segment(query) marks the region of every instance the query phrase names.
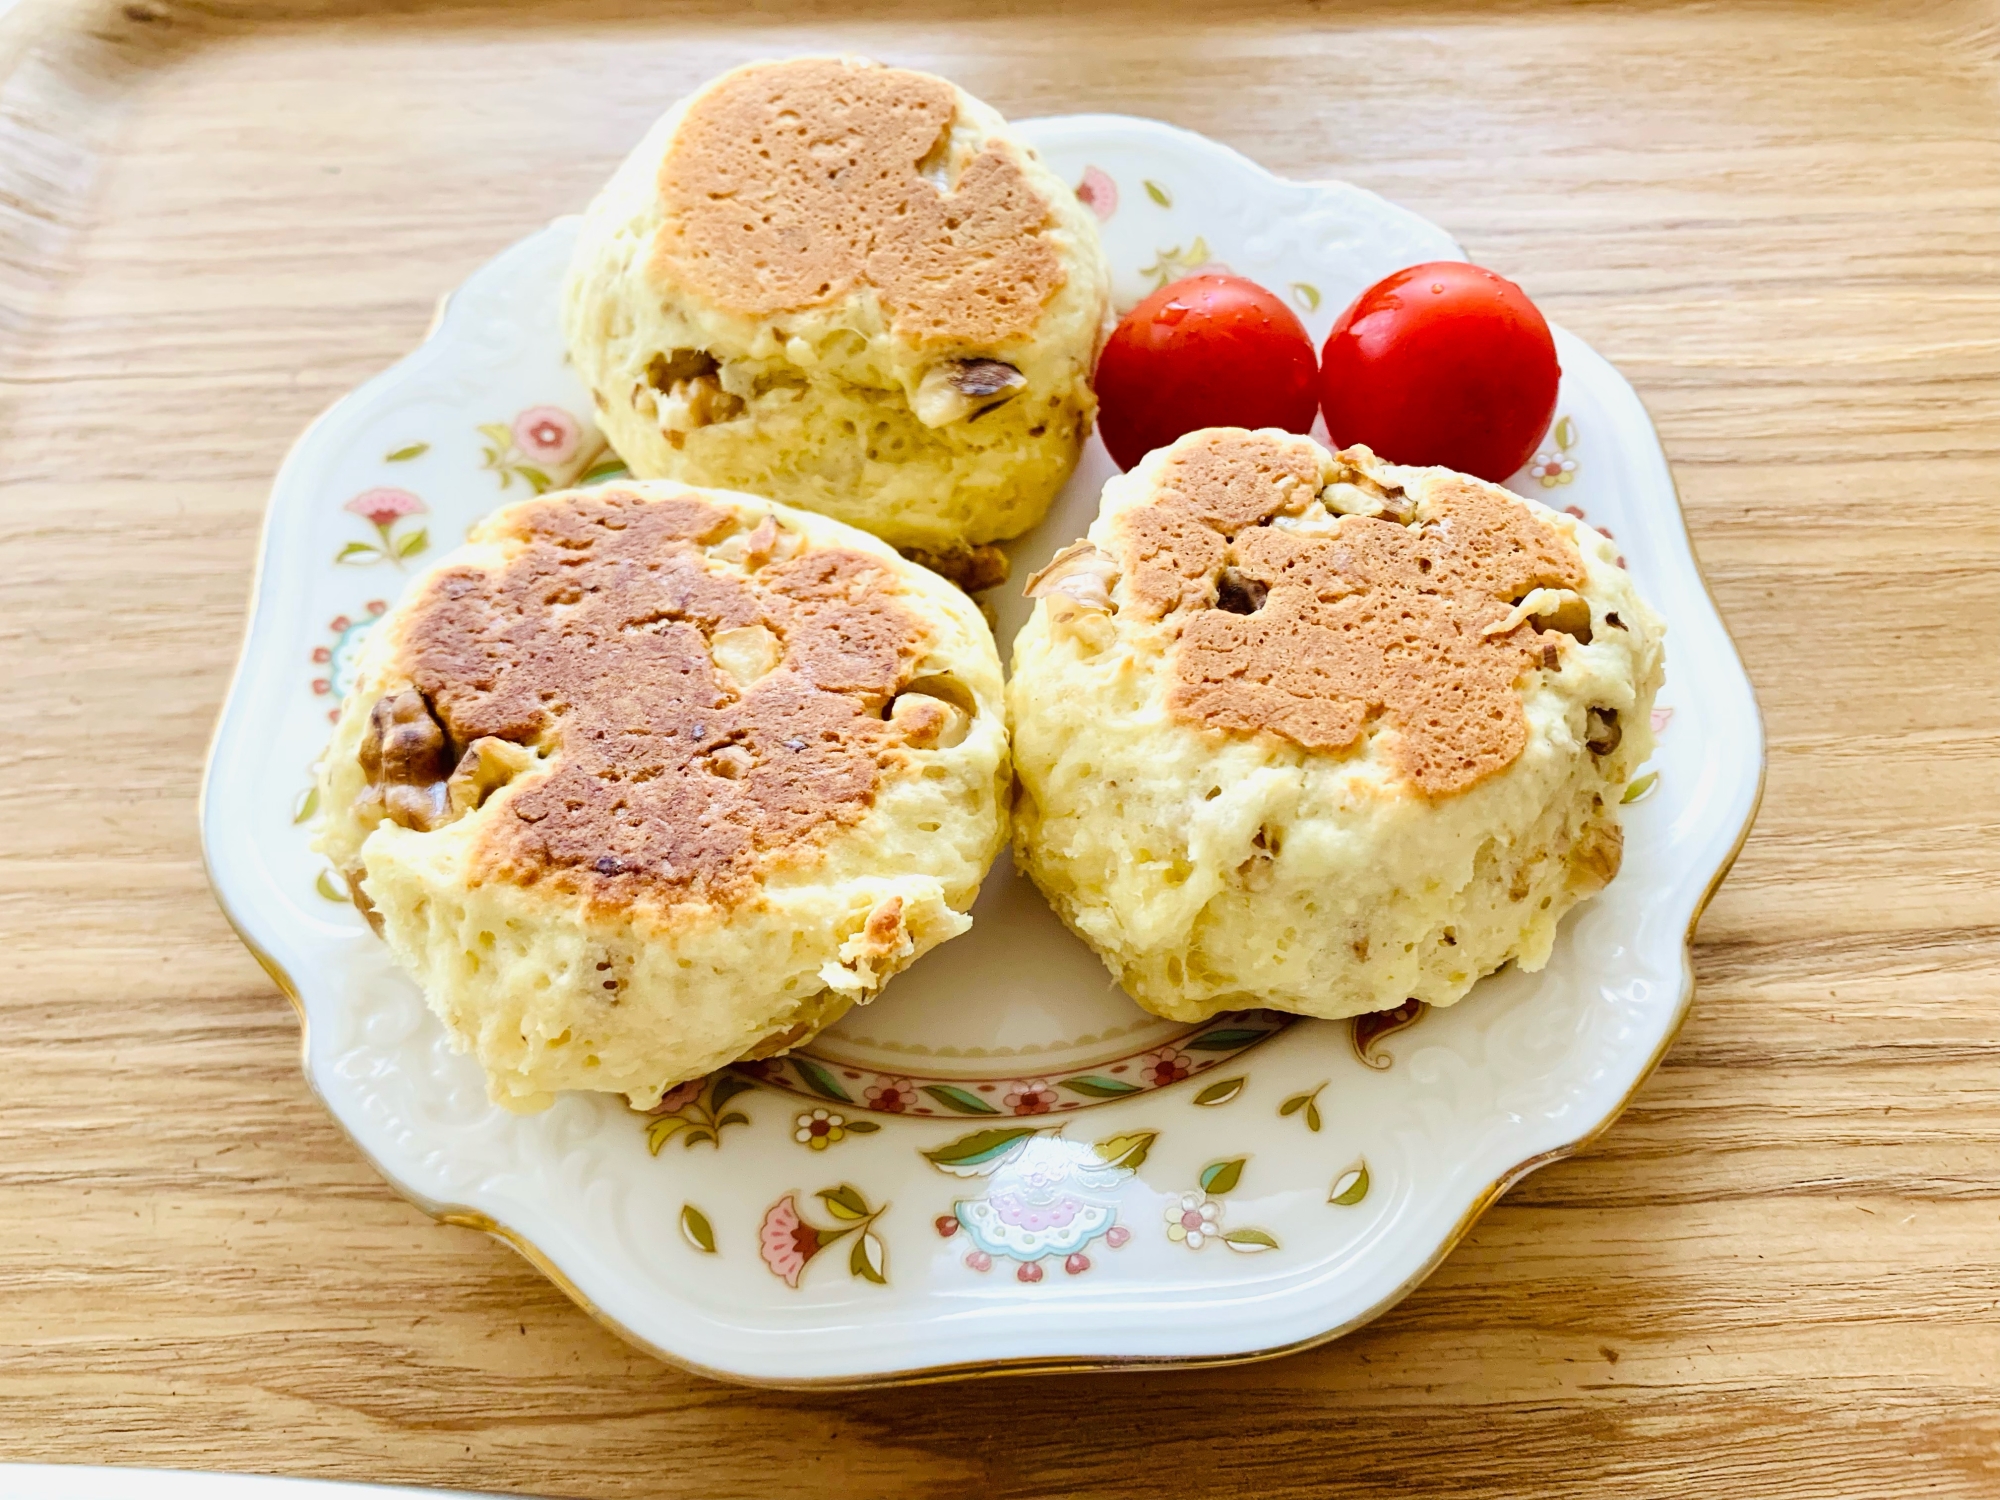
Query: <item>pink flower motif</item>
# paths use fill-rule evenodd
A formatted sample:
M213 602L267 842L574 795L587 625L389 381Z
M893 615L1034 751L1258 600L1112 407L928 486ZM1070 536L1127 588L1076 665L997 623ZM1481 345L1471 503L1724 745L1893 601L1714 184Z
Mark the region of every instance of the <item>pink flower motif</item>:
M314 649L311 660L317 664L325 664L331 661L331 649L323 646Z
M1045 1079L1019 1080L1004 1097L1004 1101L1016 1116L1032 1115L1046 1112L1054 1107L1058 1101L1058 1096Z
M1118 192L1114 181L1110 176L1095 166L1086 166L1082 179L1076 190L1077 198L1089 208L1101 222L1110 220L1118 206Z
M370 600L365 606L366 612L372 617L378 617L385 613L387 608L386 600Z
M1113 1249L1121 1248L1130 1239L1131 1231L1123 1225L1113 1225L1105 1234L1106 1243Z
M696 1078L677 1085L665 1092L653 1112L657 1114L674 1114L692 1104L700 1095L706 1083L706 1078Z
M773 1274L784 1280L789 1287L796 1288L805 1265L821 1247L820 1231L800 1220L794 1196L788 1193L768 1209L760 1225L759 1238L760 1255Z
M1016 1275L1018 1280L1023 1283L1031 1284L1040 1282L1045 1277L1040 1261L1020 1264L1017 1268Z
M330 693L331 683L326 679L314 679L312 683L312 689L315 694L322 695Z
M1039 1203L1017 1192L994 1192L988 1200L995 1214L1002 1222L1039 1234L1051 1229L1067 1227L1084 1206L1080 1199L1065 1194L1049 1203Z
M870 1085L864 1092L868 1107L879 1112L895 1114L902 1114L917 1103L917 1091L912 1081L902 1078L884 1078L877 1083Z
M1153 1088L1167 1087L1190 1076L1192 1072L1192 1064L1185 1054L1169 1045L1146 1055L1141 1061L1141 1074Z
M551 406L540 406L526 409L513 420L512 432L515 443L524 453L545 463L559 464L573 457L580 445L581 435L579 425L569 413Z
M344 509L363 518L379 528L385 528L401 517L425 512L428 508L419 497L405 490L382 487L367 490L345 503Z
M1651 711L1650 726L1653 732L1657 734L1665 729L1674 716L1675 711L1674 707L1656 707Z

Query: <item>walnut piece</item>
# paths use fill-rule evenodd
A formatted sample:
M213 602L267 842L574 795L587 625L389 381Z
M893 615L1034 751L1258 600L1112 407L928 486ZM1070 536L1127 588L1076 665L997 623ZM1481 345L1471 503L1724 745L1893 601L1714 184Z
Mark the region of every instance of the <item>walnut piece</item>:
M1528 592L1506 615L1482 628L1480 637L1487 638L1509 634L1525 621L1534 620L1538 630L1544 633L1561 633L1569 635L1580 644L1590 644L1592 636L1590 603L1583 595L1573 590L1538 587Z
M935 429L976 415L1008 399L1027 384L1025 376L1013 366L995 359L976 358L947 361L926 371L911 402L912 411L922 423Z
M735 531L706 549L709 555L752 571L774 562L787 560L803 551L806 545L802 536L791 528L778 526L774 517L767 514L752 529Z
M1023 591L1027 597L1047 601L1051 626L1076 627L1083 619L1107 617L1117 611L1109 592L1121 576L1115 559L1085 539L1062 550L1050 563L1029 578Z
M935 552L919 548L898 549L905 558L941 575L970 595L1003 584L1009 576L1010 564L1004 552L992 544L973 547L961 547L949 552Z
M474 740L459 761L446 784L451 814L455 818L480 807L492 793L511 782L515 777L535 764L536 757L531 750L514 742L488 736Z
M1589 825L1569 853L1570 879L1573 887L1586 892L1602 889L1617 875L1622 862L1623 831L1616 823L1602 822Z
M654 354L647 364L645 384L635 394L635 401L642 405L648 395L661 430L675 449L682 447L688 433L712 423L732 420L745 410L744 400L722 388L717 361L705 351L685 349L668 354Z
M1617 749L1622 740L1622 731L1616 709L1593 707L1587 710L1585 747L1597 756L1608 755Z
M356 757L369 782L368 789L357 802L357 812L364 818L385 818L407 828L426 832L449 820L450 802L447 786L450 767L445 733L422 694L412 689L382 696L374 705Z
M761 623L716 632L710 641L710 654L715 663L734 684L740 695L776 668L782 659L782 645L775 634Z
M1364 448L1351 448L1335 455L1335 479L1321 491L1320 498L1328 511L1338 515L1355 515L1381 519L1398 524L1407 524L1414 519L1414 504L1401 487L1383 483L1369 470L1380 462Z

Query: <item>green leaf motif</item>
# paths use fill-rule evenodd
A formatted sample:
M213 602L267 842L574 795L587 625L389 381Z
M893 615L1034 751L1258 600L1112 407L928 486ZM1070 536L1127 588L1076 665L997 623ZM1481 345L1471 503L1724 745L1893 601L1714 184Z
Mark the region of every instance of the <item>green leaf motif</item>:
M592 484L629 474L629 468L620 460L613 458L595 464L576 479L575 483L580 486Z
M716 1254L716 1247L712 1227L706 1216L691 1204L684 1204L679 1217L681 1233L697 1251L707 1254Z
M1163 208L1171 208L1172 204L1171 194L1162 184L1150 179L1145 179L1142 184L1148 196L1159 206Z
M1564 450L1571 448L1576 443L1576 429L1572 418L1566 415L1558 420L1554 429L1553 437L1558 448Z
M882 1241L871 1231L865 1231L856 1241L850 1255L849 1269L851 1275L878 1285L886 1285L886 1253Z
M744 1093L754 1091L756 1085L750 1080L737 1073L725 1070L713 1075L710 1082L708 1106L711 1111L719 1111L731 1100Z
M346 903L349 898L344 888L330 870L321 870L315 881L315 891L324 898L337 903Z
M1271 1034L1268 1029L1246 1028L1225 1028L1212 1031L1180 1044L1186 1048L1199 1051L1223 1051L1240 1049Z
M429 542L427 529L419 528L398 540L395 544L395 555L400 559L406 559L420 553L428 547Z
M1202 1191L1215 1196L1225 1195L1238 1185L1247 1157L1241 1157L1212 1163L1203 1169L1198 1179Z
M361 542L349 542L341 548L334 558L334 562L361 565L380 560L384 555L382 549L372 544Z
M850 1120L845 1124L845 1129L848 1134L872 1134L878 1132L881 1128L878 1123L870 1120Z
M1621 797L1621 803L1627 804L1635 803L1643 799L1653 791L1659 779L1659 772L1655 770L1638 777L1630 783Z
M996 1115L1000 1113L999 1109L975 1094L954 1085L924 1085L921 1091L947 1107L960 1113L979 1115Z
M869 1206L865 1197L850 1184L842 1184L835 1188L820 1191L816 1195L835 1217L849 1222L868 1218Z
M657 1156L664 1145L676 1134L692 1123L676 1115L666 1115L651 1120L647 1127L647 1141L650 1153Z
M1099 1076L1086 1075L1062 1080L1060 1086L1084 1096L1095 1099L1111 1099L1138 1092L1139 1086L1125 1081Z
M385 461L393 463L404 462L416 459L428 451L430 446L429 442L418 442L394 450L385 456Z
M682 1139L684 1148L691 1149L698 1144L711 1144L719 1148L719 1136L717 1128L692 1122Z
M716 1122L717 1130L730 1125L745 1124L750 1123L748 1117L740 1111L729 1111L721 1116Z
M1227 1230L1222 1236L1224 1243L1233 1250L1243 1253L1258 1253L1279 1248L1278 1242L1264 1230L1253 1228Z
M512 430L507 423L490 423L480 425L477 430L494 445L498 451L488 455L492 458L497 459L513 446Z
M1317 311L1321 302L1321 295L1316 287L1308 283L1297 282L1292 284L1291 290L1298 301L1310 311Z
M1217 1106L1228 1103L1240 1094L1248 1080L1242 1076L1236 1076L1210 1084L1197 1093L1193 1102L1198 1106Z
M1321 1130L1322 1120L1316 1101L1318 1095L1327 1085L1328 1081L1324 1080L1311 1090L1292 1095L1281 1104L1279 1112L1281 1117L1288 1117L1303 1110L1305 1123L1310 1131L1317 1133Z
M1370 1185L1369 1171L1364 1160L1339 1176L1334 1183L1328 1199L1329 1203L1339 1206L1352 1206L1361 1202L1367 1195Z
M303 823L313 817L319 807L319 788L316 781L302 795L298 802L293 819L294 824Z
M1002 1155L1021 1141L1037 1132L1034 1127L1006 1127L977 1131L933 1150L920 1152L925 1158L940 1167L951 1167L979 1165Z
M824 1098L843 1103L852 1103L852 1098L826 1068L814 1060L801 1054L793 1054L789 1059L802 1082L815 1093Z
M549 475L540 469L526 464L515 465L517 471L530 485L536 494L542 494L551 487L552 481Z
M1105 1165L1131 1171L1143 1164L1157 1136L1156 1131L1140 1131L1114 1136L1093 1144L1092 1150Z

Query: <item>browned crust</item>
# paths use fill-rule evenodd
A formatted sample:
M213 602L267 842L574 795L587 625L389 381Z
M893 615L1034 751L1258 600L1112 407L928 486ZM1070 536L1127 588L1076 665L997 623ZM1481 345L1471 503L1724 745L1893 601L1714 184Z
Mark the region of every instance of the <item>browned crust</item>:
M881 560L845 549L812 549L744 577L711 564L702 550L740 527L732 513L692 495L653 500L624 490L556 494L515 510L505 536L520 548L502 567L454 566L435 575L411 607L400 638L400 664L432 706L456 750L485 735L552 749L546 774L532 774L498 795L500 810L480 836L474 878L539 885L609 903L741 902L775 860L809 857L831 833L865 813L885 772L902 762L900 732L883 715L930 637L925 623L895 600L901 583ZM782 643L779 665L743 690L712 659L709 641L719 630L764 626Z
M1544 664L1546 640L1529 620L1508 631L1483 634L1533 588L1579 589L1585 576L1575 545L1502 490L1459 477L1431 483L1415 524L1344 515L1331 536L1308 536L1267 524L1275 517L1303 509L1319 486L1323 453L1306 440L1218 430L1169 458L1153 501L1119 516L1127 601L1144 617L1178 623L1169 708L1182 721L1218 731L1279 733L1314 751L1345 751L1377 717L1393 732L1392 757L1406 779L1427 797L1457 794L1512 764L1526 744L1526 718L1516 684L1529 666ZM1248 614L1219 607L1218 583L1226 571L1239 608L1261 587L1262 601Z
M929 75L826 58L748 67L721 80L692 103L668 147L657 178L665 215L649 269L656 280L677 284L717 306L751 318L825 305L864 285L876 288L897 332L918 341L990 347L1031 333L1045 304L1064 281L1062 262L1043 234L1051 207L1031 183L1012 145L989 140L946 190L924 177L922 165L940 149L958 107L952 85Z

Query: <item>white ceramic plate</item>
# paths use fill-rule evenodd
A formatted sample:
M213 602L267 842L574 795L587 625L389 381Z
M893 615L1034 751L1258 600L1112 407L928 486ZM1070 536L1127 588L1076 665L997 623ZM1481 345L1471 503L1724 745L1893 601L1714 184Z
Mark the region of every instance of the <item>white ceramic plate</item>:
M984 1370L1241 1359L1307 1345L1363 1323L1415 1286L1506 1184L1602 1130L1646 1076L1679 1027L1693 992L1685 945L1695 918L1747 831L1760 791L1763 737L1749 684L1696 571L1664 458L1641 404L1612 366L1560 329L1560 420L1516 489L1581 511L1620 542L1644 590L1670 623L1667 727L1628 819L1624 872L1570 920L1545 971L1492 977L1461 1005L1389 1030L1244 1013L1188 1028L1141 1014L1005 863L987 880L970 934L941 948L802 1054L675 1091L651 1117L602 1096L570 1095L535 1117L501 1111L308 847L306 789L361 637L407 582L494 506L604 470L604 455L558 336L555 294L576 225L564 220L518 243L465 283L421 349L332 408L297 444L275 483L244 656L218 730L205 787L205 851L221 904L303 1013L306 1072L332 1112L391 1182L436 1216L502 1233L608 1324L665 1358L718 1375L776 1384L865 1383ZM1402 264L1460 254L1443 231L1351 185L1283 182L1223 146L1153 122L1098 115L1028 122L1021 129L1099 211L1120 305L1205 264L1222 264L1292 298L1316 339L1360 288ZM1096 441L1046 524L1012 548L1017 580L1086 528L1110 465ZM1012 587L998 598L1003 647L1026 612Z

